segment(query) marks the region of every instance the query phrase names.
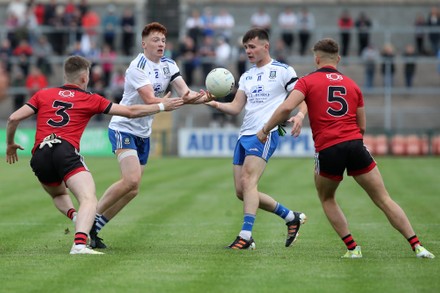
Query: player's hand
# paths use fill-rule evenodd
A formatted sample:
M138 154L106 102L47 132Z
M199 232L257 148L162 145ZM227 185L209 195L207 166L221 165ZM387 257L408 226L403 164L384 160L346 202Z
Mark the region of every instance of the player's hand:
M181 98L183 99L185 105L186 104L198 104L203 103L204 92L201 89L200 92L189 91L182 96Z
M184 103L183 99L181 98L170 98L171 94L171 92L169 92L162 98L162 102L164 106L165 111L172 111L177 109L181 107Z
M201 93L202 91L204 96L203 101L205 103L207 103L216 99L216 98L213 94L208 91L201 90Z
M263 131L263 129L260 129L257 134L257 138L261 141L259 142L265 143L267 140L267 133L266 135Z
M291 131L291 135L295 137L298 137L301 131L303 123L304 117L304 116L300 111L298 114L292 117L288 120L286 121L293 123L293 125Z
M10 144L12 145L7 145L6 156L6 162L10 164L12 164L18 161L17 149L23 150L25 149L21 146L17 144Z

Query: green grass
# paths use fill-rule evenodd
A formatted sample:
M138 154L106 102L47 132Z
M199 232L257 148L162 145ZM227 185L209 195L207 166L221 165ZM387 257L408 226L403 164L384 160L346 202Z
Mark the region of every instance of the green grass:
M313 159L271 159L259 187L290 208L304 211L310 220L302 227L300 238L293 248L284 248L285 224L274 215L262 212L258 215L253 235L257 244L256 251L230 251L222 248L233 240L241 228L242 216L242 204L234 197L231 159L181 159L177 158L151 159L144 175L140 195L99 233L109 246L104 256L72 256L68 254L73 238L73 226L69 220L57 212L48 196L43 192L28 165L28 158L23 158L15 165L1 164L0 203L0 292L270 292L440 292L440 213L439 178L440 158L377 158L389 193L405 210L423 244L437 256L435 260L417 259L404 238L390 226L385 217L354 182L351 178L346 178L339 190L338 199L349 220L352 233L363 248L364 259L344 260L339 258L345 251L344 245L330 226L320 207L313 184ZM111 158L86 158L86 162L94 175L99 196L119 175L117 161Z

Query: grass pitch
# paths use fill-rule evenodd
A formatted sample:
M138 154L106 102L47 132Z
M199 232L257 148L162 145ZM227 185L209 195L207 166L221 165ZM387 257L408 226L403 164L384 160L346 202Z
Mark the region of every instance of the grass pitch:
M264 292L440 292L440 213L439 181L440 158L377 158L379 165L390 194L405 210L423 244L438 257L432 260L417 259L404 238L390 226L386 219L351 178L345 178L337 197L348 218L353 235L363 250L364 259L344 260L339 258L346 250L322 212L313 184L313 162L312 158L294 159L271 159L259 188L290 208L307 213L308 221L301 229L299 239L293 247L286 249L284 243L286 228L282 220L271 214L263 212L258 213L253 235L258 249L254 251L230 251L223 248L235 238L241 227L242 219L242 204L234 197L231 159L181 159L177 158L151 159L144 174L140 195L101 231L100 235L109 247L104 255L72 256L68 254L73 240L73 224L54 208L50 198L41 189L28 164L29 159L22 157L18 164L8 166L3 162L0 167L2 177L0 185L0 292ZM85 158L95 178L98 198L119 175L117 163L114 158Z

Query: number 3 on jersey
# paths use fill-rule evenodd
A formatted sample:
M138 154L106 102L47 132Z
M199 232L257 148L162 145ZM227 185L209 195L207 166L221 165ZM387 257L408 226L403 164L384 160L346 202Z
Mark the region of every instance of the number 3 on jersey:
M54 127L61 127L65 125L70 121L70 117L68 113L65 111L73 107L73 103L69 103L62 101L56 100L52 103L54 108L58 108L55 114L60 117L61 117L61 120L57 122L51 118L50 120L49 118L48 124Z

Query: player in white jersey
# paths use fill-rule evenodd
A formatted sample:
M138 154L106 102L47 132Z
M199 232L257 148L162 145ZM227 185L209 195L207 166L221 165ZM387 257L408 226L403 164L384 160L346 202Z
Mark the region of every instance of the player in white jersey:
M237 115L245 108L245 114L233 157L235 190L238 198L243 201L244 209L244 219L242 229L233 243L227 247L234 249L252 249L256 246L251 234L258 208L274 213L285 220L288 231L285 247L289 247L296 239L301 224L305 222L306 217L304 213L294 212L280 204L268 195L261 192L257 189L259 180L266 166L267 162L277 147L279 135L276 127L270 130L268 142L264 144L259 141L256 134L293 89L297 78L296 73L292 67L272 59L269 53L269 38L267 32L260 28L253 28L246 33L243 38L243 43L248 59L255 65L241 76L239 82L239 88L232 102L228 103L222 103L215 101L206 102L208 105L228 114ZM299 107L299 111L294 118L295 135L299 135L302 125L302 121L307 112L307 106L303 102Z
M120 166L121 174L121 179L110 186L98 202L97 213L95 224L90 233L91 239L91 247L96 248L107 248L97 234L103 227L110 220L138 194L140 181L149 156L150 146L150 139L153 117L130 119L114 115L109 125L109 137L113 151L116 155ZM179 69L174 61L164 56L167 29L162 25L154 22L145 26L142 32L142 45L143 51L131 63L126 72L123 97L120 103L124 105L145 104L158 104L163 112L163 97L169 85L182 97L185 103L194 103L202 98L207 99L202 91L198 93L190 90L180 73Z

